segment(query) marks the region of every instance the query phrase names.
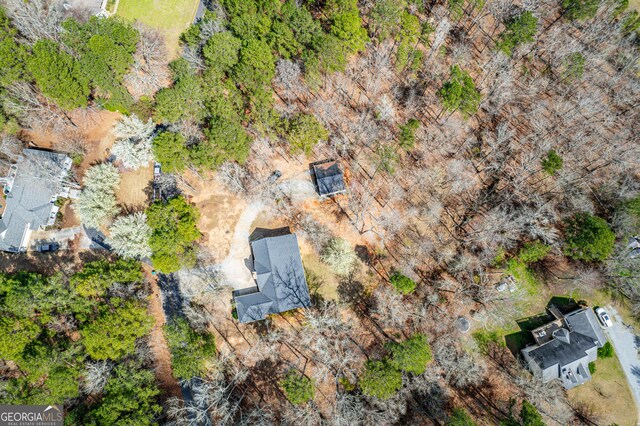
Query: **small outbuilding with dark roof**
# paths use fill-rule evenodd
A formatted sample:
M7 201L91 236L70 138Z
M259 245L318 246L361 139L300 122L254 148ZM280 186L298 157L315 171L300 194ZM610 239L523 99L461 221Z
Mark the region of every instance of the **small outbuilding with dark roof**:
M328 160L312 164L317 190L321 197L327 197L346 192L346 188L343 173L338 162L334 160Z
M307 284L296 235L291 234L267 237L251 242L251 247L253 258L254 277L257 285L251 288L234 291L233 294L237 316L240 322L246 323L265 319L268 314L279 313L302 307L309 307L311 303Z

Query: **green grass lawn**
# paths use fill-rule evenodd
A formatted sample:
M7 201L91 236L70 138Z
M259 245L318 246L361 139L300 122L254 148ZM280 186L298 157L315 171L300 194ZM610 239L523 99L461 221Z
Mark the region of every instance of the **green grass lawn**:
M167 50L170 58L175 58L178 54L179 46L178 44L180 35L193 21L200 0L120 0L117 11L117 15L132 21L137 20L151 27L162 31L165 36L167 46Z
M303 263L307 273L320 279L321 285L318 290L318 292L324 299L331 300L338 300L337 289L339 283L339 279L331 270L327 265L322 262L317 254L313 253L314 254L307 254L303 256Z
M627 383L626 378L617 357L616 356L606 359L597 359L596 364L596 369L591 381L581 385L567 392L570 401L590 405L599 417L598 423L604 425L617 424L621 426L636 425L637 412L632 395Z

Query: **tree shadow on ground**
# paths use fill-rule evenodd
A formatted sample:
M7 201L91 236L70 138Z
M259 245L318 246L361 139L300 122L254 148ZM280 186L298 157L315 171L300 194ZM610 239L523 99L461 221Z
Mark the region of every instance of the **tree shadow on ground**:
M287 226L285 227L277 228L273 229L261 228L257 228L251 233L249 237L249 241L251 242L265 238L270 237L274 237L286 235L291 234L291 229Z
M505 343L510 352L518 359L520 355L520 351L529 345L535 343L535 341L531 333L535 329L554 320L554 317L548 311L542 313L516 320L520 331L510 334L505 336ZM554 307L558 309L563 314L571 312L580 307L580 304L572 298L567 297L553 296L546 305L546 309Z

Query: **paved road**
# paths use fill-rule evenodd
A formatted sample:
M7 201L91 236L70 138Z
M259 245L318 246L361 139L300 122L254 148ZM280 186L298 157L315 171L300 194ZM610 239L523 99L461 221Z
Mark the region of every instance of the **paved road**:
M640 336L636 334L634 330L630 325L626 325L616 310L610 305L605 308L613 320L613 326L604 329L616 352L625 373L638 409L640 420L640 359L638 351L640 342Z

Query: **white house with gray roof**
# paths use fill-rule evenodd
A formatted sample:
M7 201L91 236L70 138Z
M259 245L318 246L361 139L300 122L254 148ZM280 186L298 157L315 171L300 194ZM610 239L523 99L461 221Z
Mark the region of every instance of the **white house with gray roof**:
M531 331L536 344L524 348L521 352L532 373L546 383L556 379L560 380L565 389L570 389L592 379L588 365L597 359L597 349L603 346L606 342L606 338L593 311L589 308L580 308L567 314L562 314L556 307L550 307L549 312L556 319Z
M10 252L19 252L26 251L30 240L31 233L36 230L41 230L54 223L58 209L54 202L60 197L65 197L69 195L70 187L67 178L73 162L66 154L34 149L25 149L21 159L11 167L8 176L2 179L4 186L4 207L0 221L0 250Z
M266 315L283 312L302 307L309 307L311 303L307 284L300 254L297 238L295 234L288 234L274 237L267 237L251 242L251 247L253 258L254 277L257 285L250 288L234 291L234 301L239 322L246 323L265 319Z

